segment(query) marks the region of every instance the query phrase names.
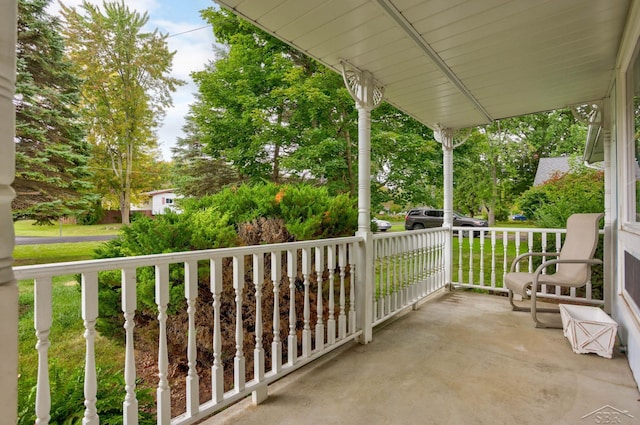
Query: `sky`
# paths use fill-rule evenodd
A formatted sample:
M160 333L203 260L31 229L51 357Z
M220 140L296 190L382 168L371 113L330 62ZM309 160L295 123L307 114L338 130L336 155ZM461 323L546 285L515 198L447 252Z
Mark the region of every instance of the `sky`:
M182 127L190 105L194 100L194 94L198 90L190 76L190 72L202 70L208 62L214 59L214 37L211 29L200 16L199 11L215 5L212 0L123 0L128 7L141 13L147 12L149 16L149 21L146 29L150 32L157 28L161 33L170 35L167 39L169 50L175 52L171 76L184 80L187 84L178 88L173 94L173 107L166 110L166 115L161 126L157 131L159 145L163 158L167 161L171 159L171 147L175 145L177 138L183 136ZM48 11L53 15L59 14L60 10L58 1L53 1ZM67 6L76 7L81 4L82 0L60 0ZM88 0L93 4L102 5L102 0Z

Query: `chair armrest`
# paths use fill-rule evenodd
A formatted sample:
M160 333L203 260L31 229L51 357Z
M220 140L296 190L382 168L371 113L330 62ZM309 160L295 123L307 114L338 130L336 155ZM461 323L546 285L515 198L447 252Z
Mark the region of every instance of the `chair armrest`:
M537 257L542 257L546 256L555 257L559 256L561 254L558 252L528 252L530 253L525 253L518 256L513 260L511 267L510 272L514 272L516 265L524 258L536 256Z
M599 264L603 264L602 260L595 258L591 259L563 259L549 260L544 262L535 270L532 284L537 288L537 284L539 277L544 269L549 266L562 263L566 264L570 263L577 264L588 264L592 265Z

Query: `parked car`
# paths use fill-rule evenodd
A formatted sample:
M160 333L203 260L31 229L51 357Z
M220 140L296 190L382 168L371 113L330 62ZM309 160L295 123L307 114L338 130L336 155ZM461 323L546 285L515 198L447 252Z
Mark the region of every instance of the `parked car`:
M444 211L441 209L435 209L424 207L410 209L405 217L405 230L411 230L439 227L443 224ZM483 219L479 219L465 216L455 211L453 213L453 226L470 227L488 227L488 221Z
M376 226L378 231L380 231L384 232L390 229L392 225L389 221L383 220L377 218L373 218L372 221Z
M522 214L515 214L511 216L511 220L516 221L526 221L527 219L527 217Z

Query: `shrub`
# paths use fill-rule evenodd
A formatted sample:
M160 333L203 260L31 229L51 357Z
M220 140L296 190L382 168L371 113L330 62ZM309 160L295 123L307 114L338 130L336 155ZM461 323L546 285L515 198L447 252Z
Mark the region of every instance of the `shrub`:
M600 171L583 168L562 176L554 177L543 184L532 188L522 194L516 202L517 210L521 210L525 216L533 218L539 227L556 228L564 228L569 216L575 213L581 213L602 212L604 208L604 174Z

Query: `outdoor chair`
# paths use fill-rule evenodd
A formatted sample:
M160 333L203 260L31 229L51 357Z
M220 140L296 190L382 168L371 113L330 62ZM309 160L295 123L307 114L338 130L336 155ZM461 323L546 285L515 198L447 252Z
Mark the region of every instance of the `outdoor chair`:
M599 240L599 221L603 214L599 213L573 214L567 220L565 241L560 252L552 253L533 252L520 255L513 261L510 272L505 275L505 285L508 289L508 298L514 311L530 311L537 328L557 328L557 326L539 321L536 313L543 312L560 312L556 308L537 308L536 303L537 293L543 284L577 288L584 286L589 282L591 275L591 266L595 264L602 264L601 260L594 258L594 254ZM521 272L515 272L517 265L521 260L532 256L545 257L542 263L533 273ZM523 299L530 298L530 307L524 307L516 306L513 299L514 293L521 295ZM548 267L556 265L556 272L552 274L546 274ZM546 257L558 257L547 261Z

